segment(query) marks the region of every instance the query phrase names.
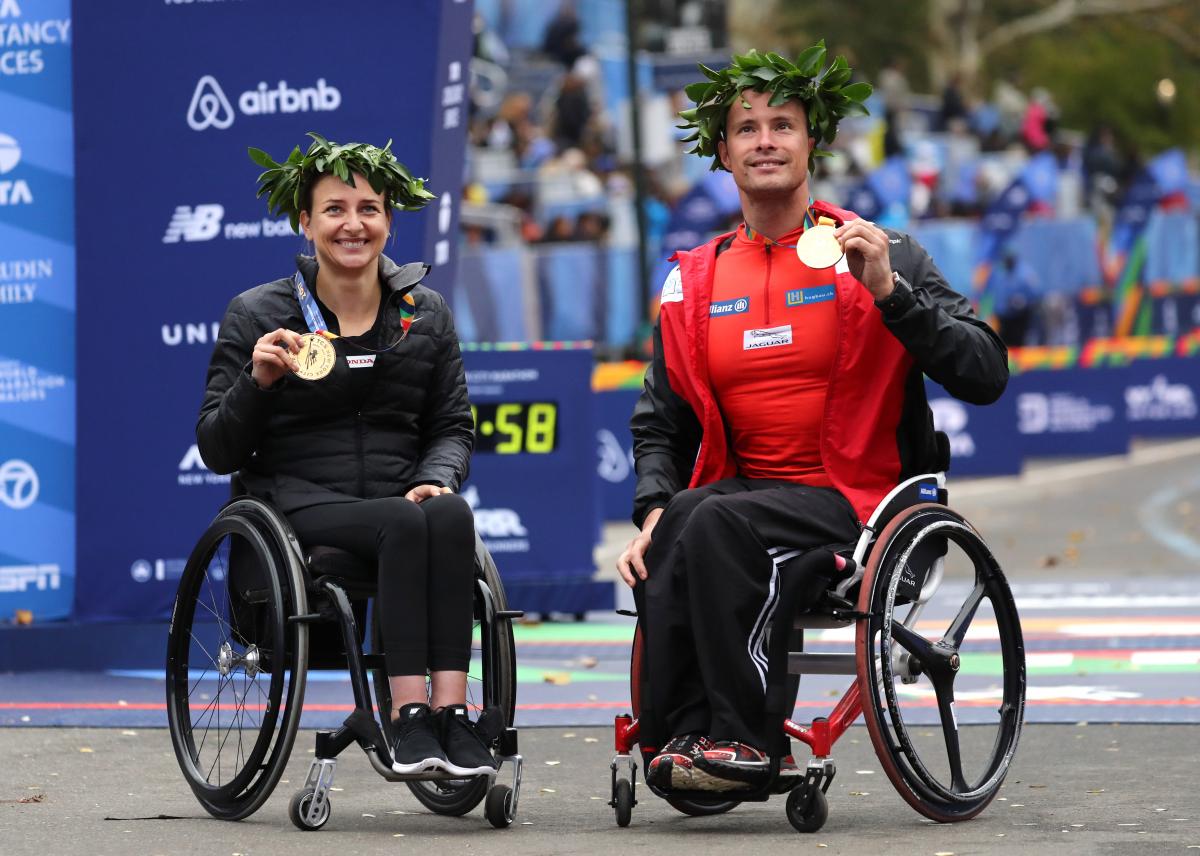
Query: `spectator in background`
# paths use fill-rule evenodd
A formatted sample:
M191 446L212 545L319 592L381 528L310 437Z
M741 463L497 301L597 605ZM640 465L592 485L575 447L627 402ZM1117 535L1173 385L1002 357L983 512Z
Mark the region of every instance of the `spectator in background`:
M1008 347L1019 347L1027 343L1036 305L1038 286L1037 276L1030 265L1021 260L1014 248L1006 248L1000 264L993 269L988 285L989 290L997 296L999 331L1000 336Z
M1093 128L1084 146L1082 155L1085 187L1084 192L1090 208L1096 216L1110 215L1115 204L1121 177L1125 169L1112 127L1105 123L1099 123Z
M560 151L571 148L581 148L585 141L585 135L588 131L592 120L592 106L585 78L569 71L563 78L555 104L552 125L552 135L555 143Z
M1033 91L1022 122L1021 133L1022 140L1031 154L1045 150L1050 146L1052 133L1056 124L1058 110L1048 90L1038 86Z
M580 24L573 0L563 0L553 18L548 22L543 36L542 51L545 55L561 63L569 71L581 56L587 52L582 44L580 36Z
M951 123L957 120L966 120L968 116L968 111L965 97L962 90L961 76L955 73L947 82L942 92L942 101L938 119L938 130L944 131L949 129Z

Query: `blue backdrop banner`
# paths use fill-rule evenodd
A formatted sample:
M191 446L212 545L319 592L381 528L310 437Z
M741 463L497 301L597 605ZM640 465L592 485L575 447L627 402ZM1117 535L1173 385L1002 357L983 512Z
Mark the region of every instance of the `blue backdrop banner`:
M1022 465L1019 437L1016 430L1016 395L1010 391L1005 393L998 402L983 407L969 404L950 397L941 387L927 380L926 389L936 429L945 432L949 440L951 453L951 465L949 471L950 477L1006 475L1019 473Z
M1131 436L1200 436L1200 367L1195 359L1174 358L1170 359L1135 361L1122 370L1124 375L1123 392L1126 419Z
M599 516L597 483L593 466L595 445L594 395L591 390L592 350L528 350L516 351L466 351L464 357L471 400L475 409L477 442L469 479L462 492L475 512L476 528L501 572L512 608L535 612L580 613L614 606L613 582L593 583L593 553Z
M1012 376L1005 396L1016 396L1016 426L1023 457L1107 455L1124 453L1128 450L1129 432L1123 395L1125 370L1064 369L1051 371L1033 371Z
M77 4L74 78L80 287L81 355L79 374L78 543L77 617L84 619L166 616L187 552L228 495L228 481L206 470L194 446L194 428L217 323L230 299L242 291L293 272L293 254L306 248L285 221L268 217L264 200L254 198L258 167L247 158L247 146L258 146L280 160L313 129L335 141L393 142L393 151L416 175L437 177L429 185L439 200L420 214L397 214L387 253L399 262L422 258L437 265L426 283L444 292L449 291L456 198L460 185L465 126L463 91L470 46L470 4L447 0L363 0L355 5L350 27L317 0L193 3L114 0Z
M75 575L75 301L74 221L71 77L72 20L69 0L0 0L0 327L5 333L0 339L0 620L11 620L16 610L30 610L35 621L67 617L71 613Z
M597 461L596 470L600 486L601 512L605 520L626 522L632 520L633 500L637 480L634 469L633 444L630 422L634 407L641 393L640 389L595 392L597 422L596 427Z

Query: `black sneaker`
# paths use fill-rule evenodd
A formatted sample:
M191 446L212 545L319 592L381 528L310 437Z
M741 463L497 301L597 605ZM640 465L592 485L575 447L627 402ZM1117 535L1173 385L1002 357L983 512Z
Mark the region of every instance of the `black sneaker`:
M435 733L429 705L421 703L412 703L400 707L398 719L392 724L397 736L393 752L393 770L398 773L409 774L448 770L447 760Z
M496 771L497 765L486 742L469 718L466 706L459 704L445 707L439 712L441 743L447 759L446 769L455 775L470 776L487 774Z
M646 770L646 778L649 783L662 790L688 790L693 788L694 761L702 753L714 745L706 736L694 733L677 736L671 739L649 763Z

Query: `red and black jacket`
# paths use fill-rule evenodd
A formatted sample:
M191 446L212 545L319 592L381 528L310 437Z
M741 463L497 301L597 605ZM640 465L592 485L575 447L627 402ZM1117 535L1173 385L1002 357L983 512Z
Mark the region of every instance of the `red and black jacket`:
M1003 392L1008 381L1007 348L991 328L976 318L967 299L952 290L925 250L908 235L887 229L892 268L911 284L911 296L901 293L877 306L868 290L842 266L835 277L838 335L819 439L822 462L834 485L851 503L864 522L885 494L905 477L943 467L921 376L926 374L955 397L974 404L992 404ZM691 251L677 253L678 268L668 277L654 334L654 356L631 421L637 477L633 518L639 528L651 509L664 506L679 491L737 475L727 431L709 382L707 348L710 299L718 254L733 237L726 233ZM819 201L813 210L842 222L857 216Z

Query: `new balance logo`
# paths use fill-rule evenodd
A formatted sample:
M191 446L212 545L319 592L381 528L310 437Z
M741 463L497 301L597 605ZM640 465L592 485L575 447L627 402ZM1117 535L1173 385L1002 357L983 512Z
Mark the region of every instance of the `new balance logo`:
M235 116L232 106L216 79L211 74L201 77L193 94L187 115L187 122L193 130L200 131L213 127L220 129L227 129L233 124Z
M162 239L162 243L178 243L181 238L185 241L190 242L211 240L219 234L224 213L224 207L218 204L201 204L193 207L184 205L177 207Z

